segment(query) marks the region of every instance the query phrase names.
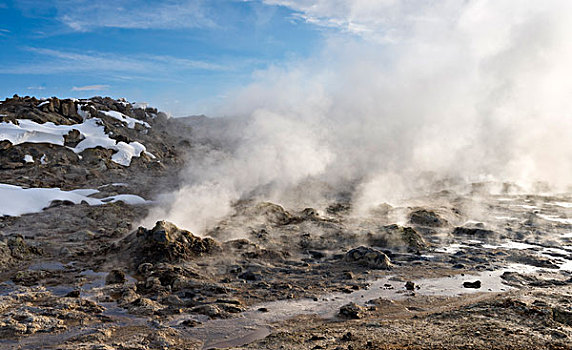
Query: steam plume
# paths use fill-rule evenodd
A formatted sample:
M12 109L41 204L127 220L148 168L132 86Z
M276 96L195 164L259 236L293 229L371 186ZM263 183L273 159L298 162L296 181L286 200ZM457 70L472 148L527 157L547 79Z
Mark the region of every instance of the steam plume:
M305 18L323 21L329 16L336 20L325 23L353 23L360 28L360 35L341 32L328 35L323 49L313 57L258 72L254 83L232 94L233 98L212 114L230 116L219 120L216 129L203 130L217 147L197 148L191 160L186 183L180 190L165 197L163 207L152 212L149 219L164 218L198 232L230 212L232 201L254 196L287 204L307 205L343 195L349 196L359 214L380 203L391 202L429 190L432 183L445 179L468 182L485 180L510 181L526 186L536 181L546 181L556 189L565 189L572 181L572 44L572 3L567 1L452 0L436 1L406 1L346 2L354 17L341 22L339 14L326 11L321 14L302 12ZM296 1L282 2L301 11L308 11ZM364 2L373 8L364 12Z

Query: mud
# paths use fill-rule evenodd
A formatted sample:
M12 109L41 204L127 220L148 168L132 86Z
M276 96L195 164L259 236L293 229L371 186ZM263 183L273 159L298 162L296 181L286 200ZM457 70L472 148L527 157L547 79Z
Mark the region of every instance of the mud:
M137 227L156 203L132 205L121 202L100 205L57 203L38 213L0 219L0 347L4 349L202 349L214 348L289 349L515 349L572 349L572 193L543 195L511 192L511 186L500 184L455 185L393 206L383 204L365 216L354 216L350 202L339 197L315 208L291 208L250 197L234 204L232 213L207 229L203 236L161 221L149 227ZM123 193L136 194L152 199L164 190L175 190L184 159L181 149L195 148L194 139L185 139L181 130L167 120L154 120L156 131L144 139L163 161L160 166L147 158L127 168L111 166L105 174L97 175L98 162L65 160L66 171L85 166L91 177L67 179L55 169L38 164L0 169L0 180L20 185L65 183L66 189L97 188L100 198ZM66 123L61 107L34 112L32 117ZM94 100L93 104L110 109L124 108L107 100ZM12 110L10 119L34 108L28 107ZM158 141L171 133L177 135L167 141ZM93 155L93 161L109 155ZM46 150L55 154L62 150Z

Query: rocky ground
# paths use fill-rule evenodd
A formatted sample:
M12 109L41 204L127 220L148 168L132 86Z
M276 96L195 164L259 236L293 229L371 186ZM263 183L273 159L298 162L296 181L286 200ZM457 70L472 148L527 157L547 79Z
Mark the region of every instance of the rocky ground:
M513 186L482 183L454 187L411 200L404 206L381 205L365 217L354 217L350 203L339 198L319 208L287 208L274 203L245 200L234 204L234 212L214 225L203 238L163 220L150 227L136 227L154 203L134 205L120 201L99 205L56 201L40 212L0 217L0 343L2 349L192 349L215 348L287 349L381 349L420 348L451 349L572 349L572 195L525 195ZM174 190L187 153L202 145L192 135L201 118L189 122L172 119L151 108L101 97L81 101L14 97L0 104L0 122L17 124L22 119L74 126L90 118L99 118L110 137L119 142L140 142L152 156L142 153L127 166L113 162L113 150L97 147L78 153L72 150L82 138L81 132L69 132L64 145L25 142L17 144L0 140L0 183L30 188L99 189L93 196L103 198L120 194L134 194L150 200L166 190ZM104 113L112 111L148 124L135 123L134 127ZM26 163L26 154L35 160Z

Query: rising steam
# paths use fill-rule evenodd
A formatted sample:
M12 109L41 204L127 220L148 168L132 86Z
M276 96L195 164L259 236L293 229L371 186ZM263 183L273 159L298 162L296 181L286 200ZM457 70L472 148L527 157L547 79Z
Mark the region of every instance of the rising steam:
M479 0L423 1L405 1L347 2L348 14L344 21L327 12L321 17L307 11L301 14L324 22L330 14L335 20L324 23L349 23L360 29L360 35L340 31L328 35L323 49L313 57L256 73L256 83L233 93L233 99L212 114L230 116L214 123L217 127L196 129L196 138L208 138L213 146L196 147L189 163L187 182L179 191L165 196L160 207L151 212L150 219L167 219L199 233L232 210L230 204L240 199L255 197L295 206L316 205L332 199L347 198L353 202L356 213L364 213L373 206L431 190L434 183L447 179L457 181L512 181L526 187L536 181L545 181L560 191L572 182L572 1L505 0ZM354 8L366 3L372 8L367 11L350 11ZM295 8L297 1L282 2Z

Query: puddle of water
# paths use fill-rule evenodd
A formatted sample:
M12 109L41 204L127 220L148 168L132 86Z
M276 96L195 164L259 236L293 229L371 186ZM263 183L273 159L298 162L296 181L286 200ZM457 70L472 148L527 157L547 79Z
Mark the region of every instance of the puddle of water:
M334 318L342 305L353 302L364 306L370 300L381 298L393 300L415 297L410 291L406 291L404 282L392 281L390 275L372 282L369 289L356 291L350 294L336 293L323 296L317 300L310 299L282 300L259 304L251 307L237 318L209 320L194 328L186 329L185 333L192 337L203 340L205 344L203 349L237 347L266 337L270 332L267 325L274 322L283 321L301 315L317 315L323 318ZM440 296L457 296L465 294L488 292L504 292L513 288L502 283L501 275L506 271L530 272L537 268L524 265L514 264L504 269L480 272L473 275L456 275L447 277L417 280L413 282L421 288L415 291L415 295ZM482 287L478 289L464 288L463 282L472 282L477 280L481 281ZM176 326L189 316L171 320L171 326ZM260 312L262 307L268 312Z
M468 241L464 241L468 244L482 244L483 242L479 240L466 240Z
M436 252L452 254L456 253L464 248L471 248L471 246L462 244L451 244L449 245L438 248L437 247L434 251Z
M483 243L482 248L489 249L498 249L500 248L520 250L533 249L537 249L542 247L539 247L539 246L521 242L509 241L498 245L484 244Z
M520 219L515 217L503 216L495 216L494 218L498 220L515 221L519 221Z
M82 289L85 290L91 290L91 289L103 287L105 284L105 278L107 274L106 272L96 272L92 270L85 270L80 273L81 276L84 276L88 278L88 281L82 285Z
M517 207L518 207L526 209L541 209L537 206L531 205L527 205L517 204L516 205L512 205L510 206Z
M560 266L560 270L572 272L572 261L568 260Z
M541 214L536 214L540 217L546 220L560 223L564 224L568 224L572 225L572 219L568 218L562 218L554 216L547 215Z
M45 261L47 262L42 262L30 265L28 268L29 270L36 271L42 270L49 271L61 271L66 269L67 265L60 263L62 262L52 261Z
M237 337L227 340L211 343L205 343L202 349L214 349L233 348L237 347L262 339L271 334L270 328L266 327L261 327L255 329L251 332L243 336Z
M559 206L565 208L572 208L572 203L570 202L554 202L553 204L557 206Z

